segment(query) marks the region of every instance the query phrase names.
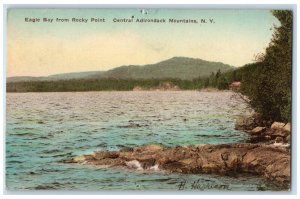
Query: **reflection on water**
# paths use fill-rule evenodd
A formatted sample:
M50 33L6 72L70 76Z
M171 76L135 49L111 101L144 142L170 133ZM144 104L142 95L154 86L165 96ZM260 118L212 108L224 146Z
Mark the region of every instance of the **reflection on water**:
M163 92L151 91L141 91L137 92L97 92L53 93L7 93L6 158L6 187L11 190L30 189L95 190L178 190L178 184L184 180L192 183L196 180L203 184L204 190L221 189L219 185L229 185L228 190L276 190L277 188L259 178L251 177L224 177L212 175L188 175L180 174L131 172L120 169L104 168L85 165L72 165L59 163L59 161L75 155L90 153L99 150L117 150L138 145L153 143L161 144L167 146L186 145L206 143L212 144L240 142L248 138L245 133L234 130L234 119L239 115L249 113L245 105L231 98L233 94L229 92L167 91Z

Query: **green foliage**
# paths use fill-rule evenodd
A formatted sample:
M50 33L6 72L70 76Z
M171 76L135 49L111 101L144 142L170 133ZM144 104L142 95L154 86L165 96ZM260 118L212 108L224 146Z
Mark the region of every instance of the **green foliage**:
M283 121L290 121L291 117L291 86L292 64L292 12L287 10L277 10L272 12L274 16L281 22L281 27L276 27L271 41L266 51L262 61L247 66L249 71L247 76L244 76L242 80L242 92L250 97L251 104L258 112L262 113L263 117L270 120Z
M49 81L34 81L12 82L7 82L7 92L54 92L77 91L113 91L111 90L126 91L133 90L133 88L137 86L141 87L146 90L155 88L159 88L160 85L165 82L170 82L177 86L183 90L193 90L202 88L204 83L203 79L199 78L191 80L171 79L146 79L148 80L140 79L118 79L109 78L105 79L73 79L69 80Z
M220 90L228 89L228 83L227 79L223 76L222 76L218 79L217 88Z
M213 71L209 77L204 79L203 82L203 87L212 87L217 88L220 90L224 90L229 88L229 84L233 81L232 78L232 77L235 72L235 70L231 70L227 72L223 73L222 74L220 70L218 70L216 74L213 73Z
M204 82L204 87L216 87L219 89L227 89L229 84L234 81L241 81L241 92L249 97L251 106L258 112L261 113L264 118L268 120L287 122L291 120L291 91L292 59L292 12L287 10L276 10L272 12L275 17L277 17L281 24L281 27L276 27L271 41L265 53L257 63L249 64L235 70L228 71L224 73L217 72L216 74L212 73Z

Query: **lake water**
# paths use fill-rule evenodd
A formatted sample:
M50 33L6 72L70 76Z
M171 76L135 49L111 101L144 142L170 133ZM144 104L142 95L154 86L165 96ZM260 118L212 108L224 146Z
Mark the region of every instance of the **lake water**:
M155 172L130 171L117 168L106 168L87 165L59 163L60 161L76 155L86 154L101 150L118 151L125 147L132 147L144 144L160 144L166 146L231 143L243 142L248 138L246 133L234 130L234 122L236 117L240 115L250 113L249 109L230 92L167 91L157 91L117 92L76 92L54 93L7 93L6 119L6 189L11 190L38 190L42 189L53 190L86 190L90 191L111 190L178 190L181 183L186 182L185 190L191 190L191 185L196 181L200 190L235 190L239 191L276 190L281 189L261 178L243 175L234 177L213 175L170 174L163 171Z

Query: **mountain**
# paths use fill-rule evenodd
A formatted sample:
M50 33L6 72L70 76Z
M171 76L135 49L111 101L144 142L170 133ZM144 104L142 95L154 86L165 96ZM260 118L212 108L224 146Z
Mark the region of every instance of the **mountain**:
M193 79L194 78L208 76L213 72L217 72L219 69L223 72L231 69L232 66L224 64L220 62L211 62L199 59L190 58L182 57L175 57L155 64L151 64L142 66L133 65L125 66L118 67L110 70L105 73L105 77L125 79L149 79L156 78L158 79L165 78ZM97 75L92 76L97 78Z
M55 80L78 79L101 79L105 78L124 79L155 79L172 78L176 78L186 80L190 80L194 78L201 77L209 76L212 72L216 72L219 70L223 72L233 69L233 66L228 65L220 62L212 62L199 59L183 57L173 57L173 58L153 64L143 65L134 65L122 66L106 71L96 71L86 72L72 73L60 74L43 77L33 77L27 76L11 77L7 78L7 82L30 81Z

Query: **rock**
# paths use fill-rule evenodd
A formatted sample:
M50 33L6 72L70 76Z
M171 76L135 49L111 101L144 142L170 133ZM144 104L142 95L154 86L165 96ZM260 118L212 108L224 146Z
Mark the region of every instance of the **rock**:
M115 159L113 158L118 158L119 156L120 155L116 152L102 151L104 152L95 152L94 155L93 155L95 159L99 160L108 158Z
M270 164L267 166L266 167L265 171L264 176L273 181L273 180L281 184L284 184L290 181L290 159L285 157L280 156L273 159L276 159L274 160L274 164ZM272 155L271 153L270 155Z
M255 127L255 128L249 131L250 130L243 130L251 135L251 136L248 141L248 142L253 143L264 143L270 140L271 138L271 137L266 135L266 132L267 128L265 127Z
M128 152L133 151L133 148L131 147L123 146L118 147L120 148L120 151L124 152Z
M271 125L271 129L274 130L282 130L285 125L284 123L276 122L275 122Z
M271 140L271 136L267 135L265 136L265 140Z
M248 142L251 143L265 143L271 140L271 137L267 135L268 136L260 135L253 135L249 138Z
M277 139L275 138L279 136L282 137L287 137L288 136L287 132L280 130L276 130L274 131L270 131L269 135L270 135L273 140L274 138Z
M145 145L138 147L134 148L134 151L154 151L161 150L164 148L158 145L152 144L150 145Z
M282 137L288 137L286 136L290 135L290 125L289 123L287 124L282 123L278 122L274 122L271 127L270 131L268 133L273 139L279 136Z
M260 173L265 177L280 184L289 184L290 182L290 157L288 152L283 152L285 151L278 148L273 147L269 147L261 148L259 147L254 149L247 152L242 161L243 161L241 165L242 166L242 170L247 171L253 172ZM260 172L263 171L263 173Z
M147 158L142 160L139 159L139 162L141 162L141 164L144 170L145 169L149 169L155 165L156 161L154 158L150 157L151 158Z
M251 134L261 134L265 132L266 128L267 127L255 127L255 128L251 130Z
M68 163L82 163L94 165L122 167L138 170L163 170L171 172L188 173L206 173L227 174L231 174L234 172L243 173L250 173L266 177L266 178L285 186L289 187L290 181L290 154L289 149L282 147L272 145L258 144L243 143L241 144L225 144L213 145L183 146L179 146L172 148L166 148L156 145L145 145L135 148L131 151L110 152L106 151L100 152L96 152L91 155L78 156L63 162ZM276 141L283 141L280 138Z
M235 125L235 129L240 130L251 130L253 129L255 125L255 121L253 116L239 116L236 120Z
M85 161L85 157L83 155L81 156L77 156L72 159L73 161L77 163Z
M283 143L283 138L279 136L277 138L276 136L275 143Z
M286 142L290 144L291 143L290 136L289 134L285 139Z
M133 160L131 161L125 162L126 166L128 166L128 168L136 169L139 170L143 170L143 169L139 161L135 160Z
M291 129L291 125L292 124L288 123L283 127L283 130L289 133L290 135Z

